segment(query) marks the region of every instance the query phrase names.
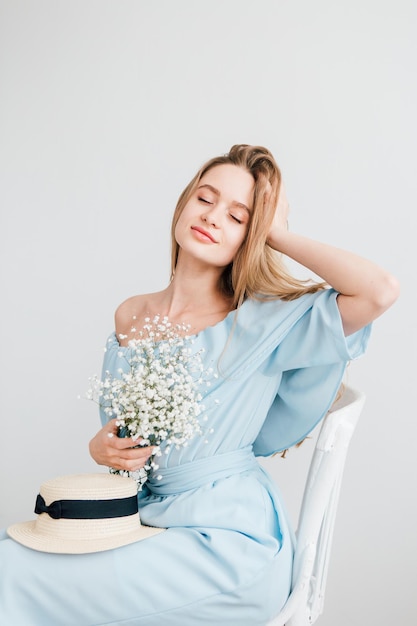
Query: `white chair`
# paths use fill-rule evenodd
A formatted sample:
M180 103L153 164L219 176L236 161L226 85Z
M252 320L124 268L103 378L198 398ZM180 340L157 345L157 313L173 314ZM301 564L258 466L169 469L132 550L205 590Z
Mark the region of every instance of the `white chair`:
M350 387L345 387L343 395L324 418L310 464L300 510L296 534L297 542L295 553L291 594L278 616L268 623L268 626L308 626L316 622L323 610L326 582L336 514L342 477L348 446L365 401L365 394Z

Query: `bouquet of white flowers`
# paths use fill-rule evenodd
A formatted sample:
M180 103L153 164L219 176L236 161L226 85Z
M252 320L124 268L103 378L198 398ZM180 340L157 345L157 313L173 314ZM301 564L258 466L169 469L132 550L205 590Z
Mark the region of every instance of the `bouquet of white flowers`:
M160 446L164 443L164 452L168 452L171 446L186 446L189 440L197 434L203 434L198 417L203 410L201 389L205 376L202 360L202 351L192 351L193 338L187 334L189 327L185 325L172 326L166 317L162 318L156 316L152 321L146 317L143 329L137 333L137 338L130 340L127 347L119 352L119 356L126 359L127 367L118 369L118 378L106 372L102 380L95 376L90 379L90 388L87 397L98 402L110 419L116 417L118 426L118 437L131 437L143 446L155 446L154 452L143 469L136 472L131 472L109 468L111 472L134 477L137 481L140 490L150 474L158 469L156 458L162 454Z

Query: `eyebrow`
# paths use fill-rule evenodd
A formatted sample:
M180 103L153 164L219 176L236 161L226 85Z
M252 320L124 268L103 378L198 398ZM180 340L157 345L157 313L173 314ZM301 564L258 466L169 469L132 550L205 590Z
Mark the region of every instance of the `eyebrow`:
M198 187L198 189L205 188L207 188L212 191L215 195L219 197L221 195L219 190L209 184L203 184ZM244 204L240 202L236 201L232 201L232 205L236 207L242 208L248 212L250 215L250 211L248 207Z

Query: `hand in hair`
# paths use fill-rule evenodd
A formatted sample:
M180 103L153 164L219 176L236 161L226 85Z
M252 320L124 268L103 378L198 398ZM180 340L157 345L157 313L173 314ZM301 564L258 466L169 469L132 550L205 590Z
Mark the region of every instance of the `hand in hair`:
M275 242L281 233L288 230L288 224L289 206L285 187L283 182L281 179L280 189L277 206L275 212L267 238L267 243L271 245L271 241Z

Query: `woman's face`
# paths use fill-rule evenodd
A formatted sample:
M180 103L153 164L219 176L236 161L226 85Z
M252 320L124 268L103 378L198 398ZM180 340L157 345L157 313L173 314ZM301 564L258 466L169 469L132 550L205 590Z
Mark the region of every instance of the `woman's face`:
M175 238L183 252L217 267L225 267L232 261L244 240L248 230L253 200L254 180L251 174L245 170L232 164L222 164L212 168L202 177L195 191L186 204L175 227Z

